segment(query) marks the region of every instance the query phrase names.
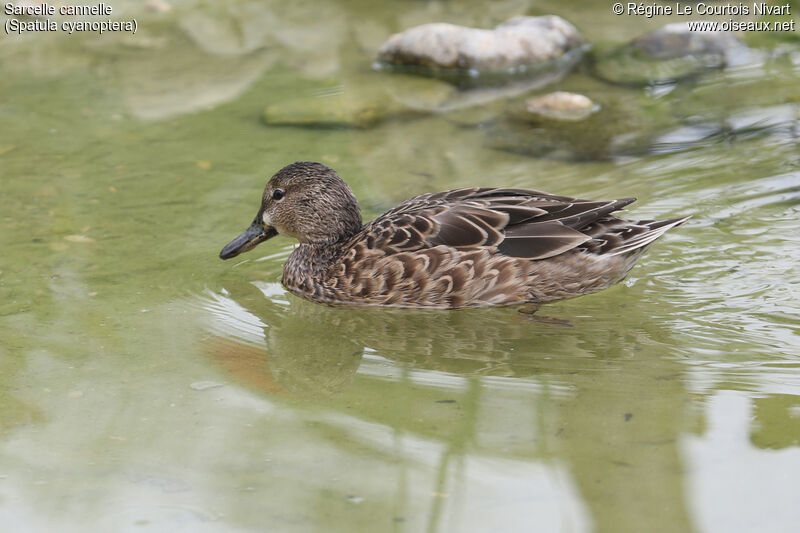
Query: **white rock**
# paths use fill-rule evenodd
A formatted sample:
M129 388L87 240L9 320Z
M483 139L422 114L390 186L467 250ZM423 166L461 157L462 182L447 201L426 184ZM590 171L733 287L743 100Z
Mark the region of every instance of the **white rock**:
M542 116L551 119L573 121L580 120L588 116L597 111L600 107L587 97L581 94L559 91L528 99L525 104L526 110L530 113Z
M432 23L414 27L390 37L379 50L378 61L396 65L412 65L438 68L470 70L480 72L515 71L537 66L558 58L573 49L582 46L586 41L574 26L558 16L549 15L538 17L515 17L501 24L492 30L471 28L445 23Z

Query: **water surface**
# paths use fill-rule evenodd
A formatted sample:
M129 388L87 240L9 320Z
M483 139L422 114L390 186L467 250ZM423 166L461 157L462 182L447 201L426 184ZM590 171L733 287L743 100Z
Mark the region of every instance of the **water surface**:
M743 63L674 83L642 87L609 85L581 67L549 88L582 91L616 114L582 137L572 130L540 132L506 118L523 97L447 113L399 114L367 127L266 125L261 115L269 105L287 109L354 94L390 75L370 70L374 51L391 32L434 19L489 27L515 14L556 13L570 19L593 41L621 42L663 22L612 16L609 5L598 3L440 2L369 4L344 0L309 3L234 2L222 7L183 1L161 15L129 2L113 3L119 13L140 18L138 35L0 37L0 489L0 521L13 531L438 531L793 531L800 518L796 492L800 470L800 237L800 40L754 38L754 51ZM354 189L367 219L418 193L470 185L528 187L589 198L640 198L628 211L633 219L693 215L689 223L657 242L623 284L594 295L544 306L532 316L515 308L454 311L335 309L300 300L279 286L280 271L293 243L278 237L230 263L217 260L219 249L252 221L264 183L275 170L294 160L317 160L335 167Z

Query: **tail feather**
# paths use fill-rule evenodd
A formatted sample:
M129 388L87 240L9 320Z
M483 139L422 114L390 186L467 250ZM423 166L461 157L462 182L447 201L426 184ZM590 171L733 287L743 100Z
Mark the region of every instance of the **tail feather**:
M608 257L627 253L647 247L669 230L686 222L691 216L685 217L644 223L648 228L648 230L638 234L629 240L623 242L618 246L607 252Z

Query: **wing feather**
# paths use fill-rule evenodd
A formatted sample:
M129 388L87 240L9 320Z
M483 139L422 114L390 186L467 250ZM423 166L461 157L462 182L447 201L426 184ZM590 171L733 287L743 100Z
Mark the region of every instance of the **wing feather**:
M465 250L495 247L499 253L507 256L535 260L545 259L585 245L599 250L605 244L598 240L598 224L605 220L621 220L609 215L636 200L632 198L609 201L593 201L554 195L534 190L515 188L489 188L473 187L420 195L409 200L388 211L367 225L363 230L361 239L366 239L368 249L380 249L387 254L430 249L440 245ZM619 254L642 241L631 241Z
M535 224L521 225L506 229L506 237L498 247L500 252L510 256L538 260L558 255L566 251L577 247L591 239L591 237L579 231L553 221Z

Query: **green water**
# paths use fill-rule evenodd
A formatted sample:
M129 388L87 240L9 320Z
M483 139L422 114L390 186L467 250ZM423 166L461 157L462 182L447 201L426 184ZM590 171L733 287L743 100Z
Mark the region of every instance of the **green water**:
M169 13L150 12L137 2L112 3L121 18L138 17L136 36L0 35L0 522L4 531L378 532L591 531L613 532L734 531L789 532L800 522L797 487L800 474L800 38L748 36L758 48L739 65L675 83L639 88L604 84L581 68L549 88L582 91L604 106L591 128L538 130L504 118L524 96L448 113L398 113L367 127L267 126L265 108L294 109L387 80L369 68L376 49L391 32L434 19L489 27L515 14L558 13L575 23L592 41L621 42L667 21L614 16L604 2L341 2L175 2ZM515 186L598 199L638 196L631 218L694 217L655 245L624 283L594 295L544 306L533 316L513 308L438 312L329 308L298 299L279 286L280 271L293 243L278 237L230 263L217 259L219 249L251 222L266 178L294 160L317 160L335 167L357 194L367 219L418 193L470 185Z

